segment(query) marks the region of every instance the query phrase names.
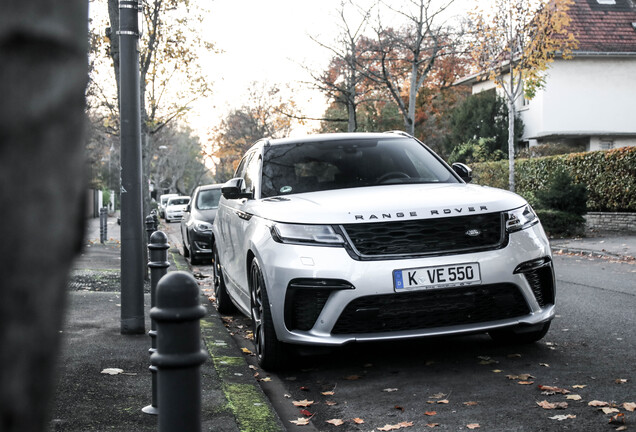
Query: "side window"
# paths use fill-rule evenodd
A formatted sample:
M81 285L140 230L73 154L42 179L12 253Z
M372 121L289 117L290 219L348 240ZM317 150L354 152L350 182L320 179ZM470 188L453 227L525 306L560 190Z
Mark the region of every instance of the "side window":
M258 183L259 174L260 174L261 157L253 153L253 157L247 162L244 175L243 174L245 191L248 192L253 192L256 198L256 186Z
M246 155L245 155L241 161L240 162L234 174L234 178L240 177L244 177L245 171L246 166L253 154L254 153L250 153Z

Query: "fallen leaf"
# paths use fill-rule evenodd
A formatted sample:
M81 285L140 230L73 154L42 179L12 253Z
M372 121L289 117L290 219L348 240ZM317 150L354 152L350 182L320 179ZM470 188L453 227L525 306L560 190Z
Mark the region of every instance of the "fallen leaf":
M466 401L468 402L463 402L463 405L468 406L474 406L478 405L478 402L474 401Z
M517 384L524 385L530 385L534 384L534 381L518 381Z
M300 388L301 391L310 391L310 389L308 387L302 386Z
M576 418L576 415L573 415L569 414L567 415L556 415L552 417L548 417L551 419L561 421L568 419L572 419Z
M115 375L121 374L124 372L123 369L115 368L106 368L101 371L102 374Z
M441 400L439 400L438 399L437 404L448 404L449 402L449 400L445 399Z
M628 379L616 379L615 382L617 384L624 384L628 382Z
M402 406L396 405L395 404L394 409L399 410L403 412L404 412L404 408Z
M586 385L573 385L572 388L577 389L582 389L588 386Z
M264 377L266 378L263 378L259 381L264 382L270 382L273 380L269 377Z
M325 422L331 424L335 426L340 426L344 424L344 421L340 419L330 419Z
M593 400L588 403L588 406L597 407L602 407L609 406L609 403L602 401L597 400Z
M307 418L299 418L296 420L290 420L290 422L296 425L301 426L308 425L309 423L309 419Z
M306 399L305 400L299 401L293 401L293 405L299 407L307 407L311 406L314 402L315 401L310 401Z
M388 388L381 390L384 392L395 392L399 390L396 388Z
M632 402L626 402L623 404L623 408L628 411L633 412L636 410L636 403Z
M439 423L427 423L427 425L426 426L430 428L433 428L439 426Z
M568 395L567 394L566 399L571 400L579 401L583 398L579 395L573 394L575 395Z
M567 394L571 392L569 390L557 387L550 386L538 385L538 388L543 391L544 394L548 395L552 395L558 393L563 394Z
M491 371L494 373L499 373L503 372L503 371L499 369L495 369Z
M386 424L386 425L380 428L377 428L377 430L384 431L389 431L396 430L413 426L413 422L400 422L400 423L393 425Z
M359 424L363 424L366 422L363 419L359 418L354 418L353 421L354 423Z
M333 401L327 401L324 403L328 406L333 406L337 405L337 402Z
M478 356L478 359L482 360L478 363L481 365L487 365L494 364L498 364L499 362L487 356Z
M526 381L532 379L536 378L535 377L529 374L521 374L519 375L506 375L506 379L507 378L511 380L522 380Z
M545 400L541 402L537 402L537 405L544 409L548 410L559 409L565 409L569 406L567 402L558 402L552 403Z
M424 413L426 416L434 416L438 413L435 411L428 411Z
M253 354L249 349L245 348L241 348L241 350L244 354L253 355Z
M625 416L623 413L619 413L614 416L611 417L609 421L610 424L624 424L625 422Z
M610 414L617 413L620 411L616 408L606 407L601 408L604 414Z
M617 431L626 431L627 429L627 427L623 425L623 426L618 427L616 430Z
M477 423L472 423L467 425L467 428L472 430L473 429L481 428L479 427L481 426Z
M301 411L300 409L300 413L307 417L313 417L314 414L313 414L307 410L306 409L302 409Z
M445 398L447 395L443 393L438 393L428 397L431 397L429 398L438 399Z
M326 396L330 396L335 394L334 391L324 391L326 392L322 392L321 394Z
M549 364L545 363L539 363L540 366L549 368L550 366Z
M511 354L507 355L507 358L521 358L522 356L521 354L515 353L513 354Z

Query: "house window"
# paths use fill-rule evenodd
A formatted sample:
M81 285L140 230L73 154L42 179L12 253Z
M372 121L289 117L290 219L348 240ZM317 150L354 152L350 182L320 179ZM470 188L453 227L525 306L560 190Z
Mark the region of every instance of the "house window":
M615 5L616 3L616 1L614 0L597 0L597 3L603 5Z
M601 139L600 142L600 149L603 150L609 150L614 148L614 140L610 139Z

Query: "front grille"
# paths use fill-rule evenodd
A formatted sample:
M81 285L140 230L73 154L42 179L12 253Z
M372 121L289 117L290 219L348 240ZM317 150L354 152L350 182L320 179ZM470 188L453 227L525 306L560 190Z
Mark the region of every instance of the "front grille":
M487 285L383 295L361 297L348 304L332 330L332 334L353 334L400 331L419 330L457 325L467 325L517 317L529 314L530 310L518 288L511 284L494 284Z
M342 226L356 251L362 257L386 256L395 255L399 256L410 255L427 255L464 252L471 252L495 249L505 246L506 238L504 234L502 213L489 213L484 214L443 218L371 223L347 224Z

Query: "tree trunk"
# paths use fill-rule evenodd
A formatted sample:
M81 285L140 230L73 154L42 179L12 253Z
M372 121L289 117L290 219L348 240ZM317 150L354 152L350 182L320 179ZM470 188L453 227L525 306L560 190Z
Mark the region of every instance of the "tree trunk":
M508 112L509 120L508 143L509 174L509 190L515 193L515 181L514 177L515 173L514 159L515 153L515 119L516 115L515 102L516 97L513 95L517 94L514 90L514 79L512 65L510 71L510 92L508 98Z
M0 429L4 432L31 432L48 430L47 419L49 404L54 385L55 367L66 296L67 278L74 256L80 251L84 226L85 167L84 156L85 105L84 94L87 82L87 34L88 2L84 0L67 0L54 6L50 1L36 0L28 1L10 0L4 3L0 15L0 161L0 201L5 209L1 228L0 255L3 260L0 270Z

